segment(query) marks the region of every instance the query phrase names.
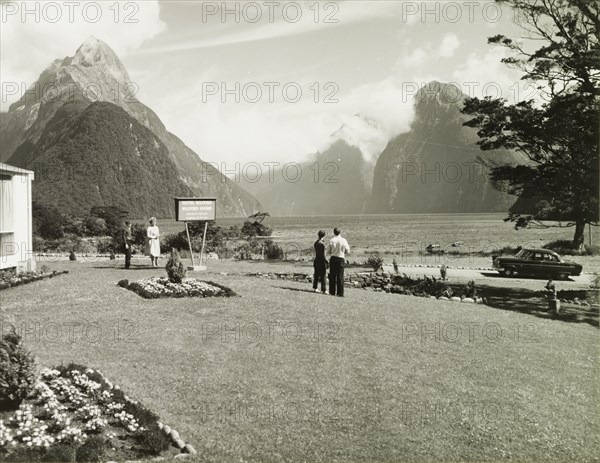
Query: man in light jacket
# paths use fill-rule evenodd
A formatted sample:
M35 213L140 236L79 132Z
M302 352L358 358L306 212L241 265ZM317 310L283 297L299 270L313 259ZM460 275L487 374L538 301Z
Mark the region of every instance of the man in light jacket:
M350 254L350 248L346 239L342 237L340 229L336 227L333 231L335 236L330 241L328 247L328 253L330 257L330 276L329 294L344 297L344 266L346 258L346 254Z

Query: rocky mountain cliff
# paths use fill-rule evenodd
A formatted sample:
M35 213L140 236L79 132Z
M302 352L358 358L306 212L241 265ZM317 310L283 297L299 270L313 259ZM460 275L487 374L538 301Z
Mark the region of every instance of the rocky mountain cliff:
M481 151L477 143L478 137L475 130L461 125L468 117L459 112L466 95L457 93L457 89L438 82L431 82L420 90L415 97L415 117L409 132L401 134L390 141L379 157L374 170L372 194L367 207L368 213L456 213L507 212L516 198L498 190L488 178L489 167L494 165L524 163L526 158L509 150Z
M220 174L205 175L213 169L178 138L167 130L156 114L136 98L137 86L131 82L127 71L111 48L100 40L89 38L77 51L74 56L54 61L20 100L10 106L8 113L0 113L0 134L2 141L0 161L39 172L34 185L34 193L39 200L50 204L77 210L92 206L113 204L115 197L111 192L129 193L129 210L132 216L142 216L151 213L165 217L173 215L173 196L184 194L217 198L219 205L217 209L220 216L245 216L262 209L260 203L243 189ZM85 172L88 165L91 172L115 172L115 161L129 166L131 157L135 155L142 164L136 166L137 179L134 186L122 182L125 174L105 177L73 176L66 171L62 177L56 166L63 165L57 160L65 158L78 165L78 171ZM65 154L64 149L77 145L77 153ZM85 194L75 200L69 197L74 190ZM72 186L70 190L58 185L62 179ZM42 172L51 168L53 172L51 180ZM103 185L89 181L101 179L109 183ZM148 145L142 145L140 140L154 140ZM94 102L104 102L108 104L92 106ZM56 192L49 196L40 192ZM90 140L95 140L99 145L92 145ZM130 188L141 188L134 193ZM120 151L110 151L118 146ZM95 201L87 205L86 200Z
M258 182L246 181L241 184L255 196L272 215L284 216L315 215L359 214L364 212L370 192L373 165L365 161L360 150L341 140L337 140L326 150L313 156L311 160L287 168L285 173L280 169L274 171L271 179L265 169Z

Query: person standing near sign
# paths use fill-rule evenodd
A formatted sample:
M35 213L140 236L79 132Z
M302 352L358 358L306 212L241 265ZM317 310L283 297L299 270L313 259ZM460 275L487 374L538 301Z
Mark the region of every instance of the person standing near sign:
M330 287L329 294L344 297L344 272L345 256L350 253L350 248L346 239L342 237L340 229L336 227L334 230L334 237L330 240L328 248L328 253L330 256Z
M149 221L151 225L147 228L148 248L148 252L151 258L153 268L154 267L158 267L158 259L160 255L159 229L156 225L156 217L151 217Z
M123 238L125 250L125 269L129 269L131 263L132 247L133 239L131 223L129 221L125 221L125 226L123 230Z

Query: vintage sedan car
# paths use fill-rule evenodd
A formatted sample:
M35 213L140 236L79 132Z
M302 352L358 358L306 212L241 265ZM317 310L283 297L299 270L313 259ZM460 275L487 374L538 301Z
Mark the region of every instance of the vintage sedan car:
M525 275L540 276L561 279L567 279L571 276L577 276L581 274L582 270L582 265L569 261L564 260L556 253L550 250L544 249L527 249L523 248L515 256L492 256L493 262L493 268L503 275L509 277L517 275Z

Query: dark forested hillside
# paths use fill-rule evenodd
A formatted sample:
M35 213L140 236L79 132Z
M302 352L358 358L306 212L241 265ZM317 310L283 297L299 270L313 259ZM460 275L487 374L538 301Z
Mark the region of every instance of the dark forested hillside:
M161 145L160 156L170 161L169 165L157 161L144 168L138 168L136 182L143 191L151 185L157 193L151 198L147 196L130 196L129 203L139 211L154 209L154 201L169 202L171 197L157 197L163 192L181 189L182 183L188 187L184 190L193 196L216 197L219 203L218 211L220 216L246 216L261 209L260 203L241 187L217 172L206 175L210 168L199 156L166 128L158 116L131 93L132 84L127 71L113 50L101 40L91 37L80 46L74 56L55 60L40 75L38 79L20 99L11 105L8 113L0 113L0 135L2 142L0 161L21 167L36 169L54 167L48 164L46 149L53 146L52 157L67 158L75 155L57 152L56 135L61 132L67 139L76 138L78 143L80 169L88 175L100 165L115 168L119 150L121 155L137 153L123 148L131 141L131 134L105 129L101 120L87 121L91 146L87 145L81 133L68 134L73 121L69 120L95 102L106 102L118 106L132 119L147 129ZM70 191L57 180L63 164L52 161L57 165L54 169L54 189L50 189L46 183L35 182L33 188L36 197L44 197L49 193L52 200L83 208L86 201L110 197L112 188L120 198L122 191L122 181L115 177L98 173L98 179L108 182L103 186L94 181L89 185L80 182L84 177L65 178L65 183L80 193L78 197L60 196ZM117 171L124 175L133 160L123 158L119 160L125 167ZM175 170L158 176L159 164ZM90 165L83 164L106 154L110 157L106 159L97 159ZM59 148L69 150L69 142L65 141ZM36 176L41 179L45 173L36 171ZM125 140L109 140L126 135ZM108 140L98 140L98 136L107 136ZM88 203L87 209L98 204ZM105 112L100 112L95 115L100 118ZM113 121L105 121L109 127ZM111 109L106 114L114 115Z
M63 212L82 214L89 212L91 205L115 205L129 211L132 217L146 217L152 215L170 218L173 214L173 196L191 196L191 191L178 176L177 170L167 154L167 148L153 133L130 116L121 108L111 103L97 102L86 107L81 102L65 103L48 124L37 144L28 148L32 160L23 166L36 172L34 195L34 200L40 204L56 206Z

